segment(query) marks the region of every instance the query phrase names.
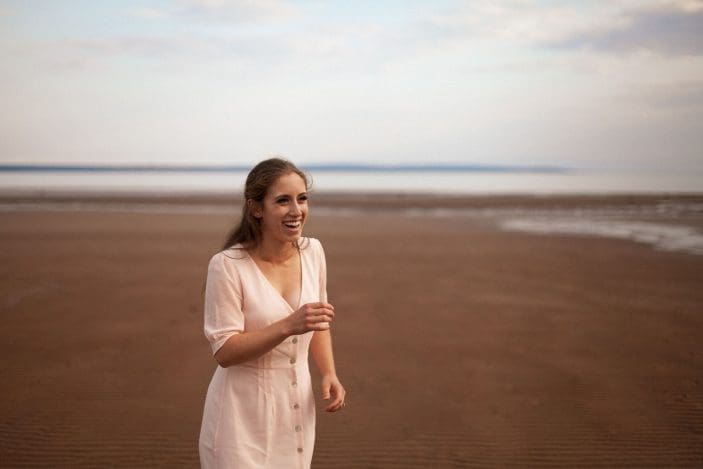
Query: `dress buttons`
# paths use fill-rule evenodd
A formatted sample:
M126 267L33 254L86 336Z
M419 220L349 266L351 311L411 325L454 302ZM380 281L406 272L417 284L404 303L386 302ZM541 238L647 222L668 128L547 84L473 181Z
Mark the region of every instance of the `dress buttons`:
M302 428L300 425L296 425L295 427L295 431L298 432L299 432L303 429Z
M302 453L303 452L303 448L302 447L298 447L297 449L298 453Z
M298 343L298 339L297 338L293 338L292 341L293 344L297 344Z
M291 364L295 364L296 363L296 359L295 358L291 358L290 361Z
M295 408L293 409L298 409L300 408L299 404L295 403L293 407Z
M297 382L295 381L293 381L292 384L293 387L296 387L297 386Z

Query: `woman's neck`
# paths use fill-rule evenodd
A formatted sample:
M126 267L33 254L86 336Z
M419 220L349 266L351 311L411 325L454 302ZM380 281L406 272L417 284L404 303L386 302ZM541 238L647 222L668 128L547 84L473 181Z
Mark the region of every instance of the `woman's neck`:
M262 261L274 264L281 264L285 263L295 255L297 251L296 247L290 242L284 242L268 241L264 239L254 248L254 255Z

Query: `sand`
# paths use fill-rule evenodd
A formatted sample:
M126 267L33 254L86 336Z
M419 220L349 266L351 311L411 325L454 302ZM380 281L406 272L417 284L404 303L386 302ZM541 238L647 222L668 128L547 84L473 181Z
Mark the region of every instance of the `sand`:
M540 199L473 198L462 201L396 197L380 211L312 214L305 233L322 240L327 252L330 298L337 310L334 334L337 368L349 394L347 407L341 414L318 413L318 436L313 468L357 468L630 466L696 467L703 464L703 307L703 255L658 250L650 244L600 237L530 234L500 230L487 218L401 216L402 207L575 207L660 203L661 199ZM208 259L218 249L234 216L221 200L221 210L196 210L167 213L99 210L100 198L82 210L28 209L0 212L0 391L0 467L197 467L197 441L205 391L215 366L202 332L202 288ZM365 198L329 197L325 205L368 209L371 202ZM158 200L158 204L193 203L189 200Z

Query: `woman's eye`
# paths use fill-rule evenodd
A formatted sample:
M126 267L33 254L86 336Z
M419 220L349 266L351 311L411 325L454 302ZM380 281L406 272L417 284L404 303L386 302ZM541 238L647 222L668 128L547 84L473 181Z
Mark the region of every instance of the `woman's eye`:
M282 204L287 202L287 199L283 198L284 199L279 199L278 198L277 203Z
M305 196L301 196L299 197L299 201L306 201L310 198L306 195Z

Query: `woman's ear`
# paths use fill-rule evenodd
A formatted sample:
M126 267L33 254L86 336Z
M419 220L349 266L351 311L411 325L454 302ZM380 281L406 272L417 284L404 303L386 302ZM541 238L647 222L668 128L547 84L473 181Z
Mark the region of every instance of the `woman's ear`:
M250 212L254 218L259 219L263 217L261 209L260 204L256 202L252 199L247 199L247 206Z

